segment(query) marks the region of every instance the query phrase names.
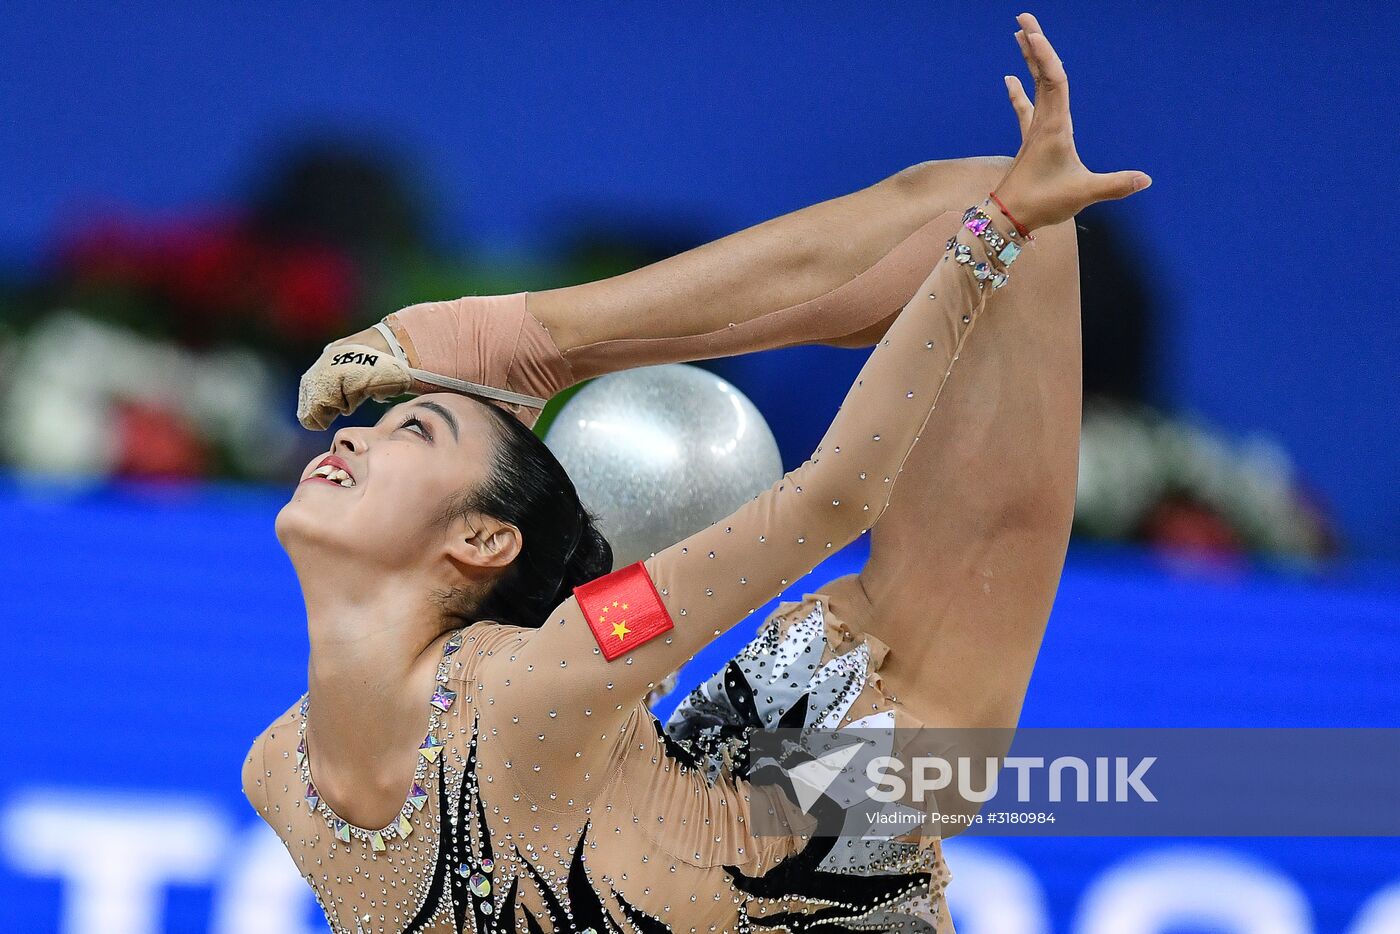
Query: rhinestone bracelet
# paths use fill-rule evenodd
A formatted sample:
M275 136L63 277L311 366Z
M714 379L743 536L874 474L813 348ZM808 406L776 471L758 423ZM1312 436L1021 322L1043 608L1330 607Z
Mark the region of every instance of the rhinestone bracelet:
M957 241L955 237L948 240L947 248L952 251L955 262L967 266L980 286L985 282L990 280L994 289L1001 288L1010 279L1006 272L993 269L990 264L980 261L974 261L970 247Z
M963 217L964 226L986 242L992 255L1005 266L1009 266L1020 255L1022 248L1014 239L1005 237L991 225L991 218L976 205L967 209ZM991 200L985 199L983 205L989 204Z
M1012 239L1004 236L991 225L991 217L974 205L965 210L962 225L983 240L987 247L989 259L994 257L1001 266L1000 270L987 262L974 261L969 246L957 243L956 237L949 239L948 248L954 250L955 261L968 267L980 286L987 281L991 282L994 290L1003 287L1010 278L1005 269L1020 255L1021 246ZM990 203L989 199L984 199L983 206Z

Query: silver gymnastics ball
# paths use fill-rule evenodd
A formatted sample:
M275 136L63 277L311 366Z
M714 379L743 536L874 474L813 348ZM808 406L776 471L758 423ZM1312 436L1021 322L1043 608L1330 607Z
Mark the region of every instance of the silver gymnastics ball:
M598 516L598 525L612 547L616 569L640 560L723 518L772 485L784 472L773 432L752 402L727 381L694 365L668 363L609 374L590 382L569 399L552 423L544 440L572 478L583 504Z

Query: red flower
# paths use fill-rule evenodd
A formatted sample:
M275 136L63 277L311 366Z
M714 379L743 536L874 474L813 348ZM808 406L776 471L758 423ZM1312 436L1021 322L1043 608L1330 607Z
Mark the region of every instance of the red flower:
M149 232L134 224L113 218L103 218L90 223L62 237L56 251L59 265L76 278L84 281L136 286L150 285L156 276L155 253Z
M1215 511L1195 501L1174 496L1157 504L1145 518L1142 525L1142 532L1147 542L1160 549L1178 553L1186 553L1205 558L1222 559L1239 557L1246 551L1244 544L1233 528Z
M204 474L207 464L207 455L203 440L177 412L145 402L129 401L119 403L115 408L118 454L115 471L120 476L147 478L171 478L196 477Z
M345 328L355 296L355 278L353 264L345 255L329 247L306 244L283 251L271 267L267 308L273 323L282 334L298 339L317 340L337 334Z
M187 338L226 334L223 324L244 317L261 320L282 336L295 341L325 341L347 329L356 296L356 269L348 255L318 243L273 244L255 237L241 218L213 216L158 224L105 220L88 225L66 239L59 249L59 260L77 277L91 282L148 289L162 299L159 311L169 316L177 332Z
M173 301L186 308L203 313L232 314L246 308L256 295L262 258L260 248L236 220L212 219L170 226L156 236L160 260L159 285Z

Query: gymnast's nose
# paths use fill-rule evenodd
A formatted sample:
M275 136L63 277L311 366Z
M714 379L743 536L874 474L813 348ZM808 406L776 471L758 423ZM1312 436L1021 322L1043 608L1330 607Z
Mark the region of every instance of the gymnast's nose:
M334 434L331 449L331 453L347 453L356 455L363 454L367 447L366 434L373 429L359 426L341 428Z

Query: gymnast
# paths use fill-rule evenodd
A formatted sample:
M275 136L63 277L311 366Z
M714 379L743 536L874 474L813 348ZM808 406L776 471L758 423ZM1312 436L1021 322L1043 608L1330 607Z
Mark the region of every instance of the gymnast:
M1147 188L1143 172L1091 173L1075 151L1064 67L1034 17L1020 14L1016 38L1035 83L1034 104L1014 77L1005 83L1023 138L1017 155L922 163L863 190L780 217L624 276L558 290L413 305L330 347L303 377L298 417L319 429L368 400L412 394L370 427L343 427L305 473L275 526L303 587L310 641L307 692L257 738L243 767L244 793L283 841L336 932L951 930L944 894L949 874L936 838L841 854L829 839L759 835L751 826L767 795L735 764L733 740L774 714L804 726L867 722L954 727L1015 726L1063 564L1075 494L1080 403L1079 297L1073 216L1088 205ZM530 428L547 398L579 381L621 369L811 343L873 348L813 456L728 516L637 563L612 571L611 553L560 464ZM698 688L664 726L646 708L647 693L706 644L867 530L872 552L863 569L781 605L735 662L747 701L719 731L694 728L711 695ZM796 651L814 662L780 691L764 678Z

